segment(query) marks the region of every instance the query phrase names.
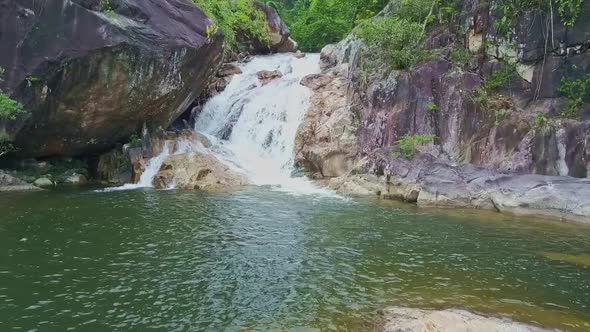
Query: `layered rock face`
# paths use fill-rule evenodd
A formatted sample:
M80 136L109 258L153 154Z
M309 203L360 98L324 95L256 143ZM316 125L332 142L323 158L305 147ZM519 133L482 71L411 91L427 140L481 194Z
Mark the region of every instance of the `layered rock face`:
M222 35L207 36L206 29L213 22L188 0L80 0L66 1L58 0L36 1L12 0L0 2L0 67L7 69L0 87L25 105L28 112L14 121L1 121L0 128L3 137L13 139L22 156L33 157L86 154L107 149L136 131L145 123L150 127L167 126L183 112L200 93L222 58Z
M559 90L563 77L579 78L590 72L590 54L587 50L590 27L584 17L590 16L590 4L584 4L577 25L565 29L556 14L553 20L540 10L529 10L513 29L514 40L507 41L497 35L494 23L497 19L494 3L489 6L474 0L466 0L460 5L463 11L462 24L470 28L464 33L450 30L448 23L435 28L426 38L426 48L437 50L440 55L409 70L403 71L390 70L384 63L376 61L354 34L337 44L328 46L322 50L323 73L305 78L302 83L314 91L310 111L298 133L296 162L316 178L332 179L329 185L346 193L369 193L418 202L424 205L478 207L533 214L532 210L546 208L542 214L558 216L569 215L568 219L590 221L590 211L581 207L588 201L579 201L574 192L588 190L589 182L575 179L590 176L590 114L588 105L584 104L578 116L569 119L561 115L566 101ZM419 148L416 152L428 153L433 158L430 162L406 165L399 148L399 141L407 135L430 135L436 138L433 143ZM478 100L478 94L492 75L510 67L517 72L502 86L488 92L490 100L485 104ZM453 63L451 53L458 48L469 52L470 60L465 64ZM393 15L400 1L393 1L381 15ZM471 166L478 170L473 177L458 178L452 174L467 174ZM409 181L403 171L409 168L421 174ZM518 177L519 173L567 177ZM505 192L510 203L502 198L489 196L494 192ZM469 185L479 179L483 186L474 191ZM484 197L479 204L475 199L463 204L472 195ZM438 177L443 181L434 184L428 181ZM542 39L552 33L556 41ZM448 194L447 204L441 203ZM546 189L546 195L536 195ZM553 202L543 207L545 201Z

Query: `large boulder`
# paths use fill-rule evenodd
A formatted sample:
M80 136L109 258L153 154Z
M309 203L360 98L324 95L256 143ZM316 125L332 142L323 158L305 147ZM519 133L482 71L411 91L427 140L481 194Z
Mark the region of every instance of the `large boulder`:
M187 153L183 154L172 155L164 161L159 171L154 179L154 186L158 189L164 189L172 187L187 190L213 191L214 192L235 189L248 183L246 178L242 175L232 170L211 154L203 153Z
M23 181L12 175L0 170L0 192L11 191L25 191L40 190L40 188Z
M452 208L466 208L487 209L520 215L543 217L590 223L590 180L564 176L522 175L499 172L468 164L454 165L426 154L410 160L397 158L392 159L383 154L379 164L371 166L381 170L386 176L385 185L381 195L386 198L415 202L420 206Z
M214 23L189 0L74 0L70 1L50 0L40 2L24 0L11 0L0 2L0 67L7 69L0 87L25 105L27 112L14 121L0 121L0 134L14 140L20 154L34 157L87 154L106 150L127 137L145 123L150 127L166 127L185 110L204 88L210 76L214 74L222 56L222 34L207 35L207 27Z
M287 26L281 18L275 8L268 4L261 2L257 2L257 6L264 14L267 22L270 35L270 42L253 40L244 40L245 43L249 43L250 47L254 54L274 53L295 52L298 46L294 40L290 38L290 32Z
M383 315L384 323L381 331L386 332L455 332L459 331L470 332L499 332L503 331L526 332L537 332L556 331L534 326L515 322L506 318L502 318L488 317L474 314L464 310L453 309L441 310L424 310L411 308L397 307L393 307L383 310Z

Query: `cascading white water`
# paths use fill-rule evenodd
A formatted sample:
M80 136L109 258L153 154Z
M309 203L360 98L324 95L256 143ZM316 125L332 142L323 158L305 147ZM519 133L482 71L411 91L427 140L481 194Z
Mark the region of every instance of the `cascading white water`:
M252 182L257 185L269 185L289 191L318 193L324 191L317 188L305 179L291 177L294 170L294 149L296 133L308 108L311 91L300 84L301 79L307 75L320 72L319 54L309 54L300 60L289 53L269 56L256 57L250 62L240 66L243 74L235 75L226 89L207 103L196 121L195 130L207 135L217 144L215 151L219 158L234 165L243 170ZM279 70L283 76L263 85L257 77L257 73L263 70Z

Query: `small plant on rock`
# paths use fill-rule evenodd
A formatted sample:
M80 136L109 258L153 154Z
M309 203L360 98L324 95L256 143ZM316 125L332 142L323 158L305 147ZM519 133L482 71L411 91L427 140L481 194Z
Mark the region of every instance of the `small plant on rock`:
M453 49L450 54L450 60L454 63L462 67L468 65L472 57L471 53L467 49L463 48L456 48L458 49Z
M18 115L25 112L23 105L17 101L12 99L0 89L0 119L9 120L15 120ZM4 68L0 68L0 81L2 81L2 76L4 72Z
M562 111L562 115L566 117L576 117L584 105L584 104L590 101L590 74L586 74L583 78L577 79L563 78L559 90L566 99L565 107Z
M535 123L537 127L542 127L546 125L547 121L546 114L541 112L536 114Z
M439 110L439 106L436 104L432 102L430 102L427 106L427 111L431 113L435 113Z
M430 143L434 141L435 137L434 135L406 135L396 142L399 147L399 151L402 157L409 159L413 158L413 157L417 151L417 147L425 145Z

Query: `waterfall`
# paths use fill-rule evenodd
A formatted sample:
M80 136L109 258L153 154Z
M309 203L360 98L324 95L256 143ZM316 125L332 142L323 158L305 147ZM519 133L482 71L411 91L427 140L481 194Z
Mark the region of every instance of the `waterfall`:
M207 135L216 145L216 153L219 158L241 169L254 185L268 185L276 188L295 192L314 193L325 192L313 186L306 178L293 178L294 166L294 148L297 131L308 108L311 91L299 83L305 75L320 73L319 54L309 54L301 60L289 54L256 57L251 61L240 66L243 74L235 75L225 90L207 102L196 121L195 130ZM257 73L263 70L279 70L283 76L264 84L258 80Z
M153 180L163 164L170 155L182 153L211 153L234 170L243 173L253 185L270 186L274 189L297 193L327 194L334 195L330 191L318 188L307 179L302 177L294 177L294 150L297 131L309 106L311 91L300 84L301 79L308 75L320 72L319 54L310 54L300 59L290 54L276 55L255 57L250 62L239 65L242 73L234 76L225 90L208 101L197 118L194 130L203 134L212 142L211 147L207 148L187 142L179 142L173 152L167 142L159 155L149 160L139 182L105 190L111 191L153 187ZM264 84L258 78L257 73L263 70L268 71L278 70L282 76Z

